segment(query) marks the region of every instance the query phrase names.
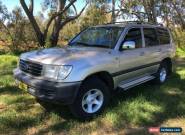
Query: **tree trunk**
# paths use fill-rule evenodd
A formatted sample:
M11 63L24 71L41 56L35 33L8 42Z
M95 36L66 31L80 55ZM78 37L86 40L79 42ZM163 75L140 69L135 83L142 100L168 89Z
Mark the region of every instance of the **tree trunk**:
M147 1L143 0L143 5L146 13L148 17L148 22L155 23L157 22L156 8L155 7L156 5L154 0L149 0Z
M60 27L56 27L56 24L53 29L52 35L51 35L50 39L50 43L51 47L53 47L57 46L59 37L60 29Z
M116 18L115 17L115 0L112 0L112 23L114 23Z
M40 28L37 23L33 15L33 12L30 12L24 0L20 0L20 2L23 8L31 23L31 25L32 25L34 30L36 34L36 36L40 46L43 47L45 46L45 39L43 34L40 29Z
M155 0L151 0L150 4L152 9L152 16L153 20L152 21L153 23L157 23L157 17L156 8L156 4Z
M55 18L53 29L52 34L50 40L50 45L53 47L57 46L58 41L61 28L62 18L62 16L59 16ZM59 12L63 10L65 6L66 2L66 0L59 0L58 3L57 12Z

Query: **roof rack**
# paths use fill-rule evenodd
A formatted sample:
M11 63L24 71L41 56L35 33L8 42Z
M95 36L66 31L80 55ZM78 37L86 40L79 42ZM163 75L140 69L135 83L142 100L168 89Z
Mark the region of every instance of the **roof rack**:
M162 26L162 24L154 23L149 22L137 21L121 21L123 22L119 22L107 23L108 24L143 24L156 25Z

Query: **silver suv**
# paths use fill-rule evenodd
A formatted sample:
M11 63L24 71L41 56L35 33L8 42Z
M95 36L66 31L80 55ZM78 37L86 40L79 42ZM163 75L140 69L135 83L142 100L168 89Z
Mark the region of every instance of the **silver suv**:
M161 26L148 24L132 23L120 23L118 24L112 24L100 25L88 28L81 32L69 42L68 46L61 48L57 48L43 49L25 53L21 55L18 68L14 70L14 74L15 78L26 85L29 93L41 101L52 103L58 103L68 105L75 116L82 119L92 118L93 116L98 114L102 111L109 101L111 94L115 92L118 88L125 90L148 81L153 80L158 83L161 84L165 82L168 76L172 71L172 58L175 53L175 49L171 34L170 34L169 30Z

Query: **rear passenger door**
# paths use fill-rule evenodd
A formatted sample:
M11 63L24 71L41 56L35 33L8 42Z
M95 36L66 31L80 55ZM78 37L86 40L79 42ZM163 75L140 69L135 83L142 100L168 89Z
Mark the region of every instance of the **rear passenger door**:
M161 60L160 56L162 51L162 49L159 42L159 37L158 39L156 28L148 27L150 28L144 27L143 29L145 45L145 53L146 67L147 65L146 70L146 72L150 74L156 73L159 67L160 62Z

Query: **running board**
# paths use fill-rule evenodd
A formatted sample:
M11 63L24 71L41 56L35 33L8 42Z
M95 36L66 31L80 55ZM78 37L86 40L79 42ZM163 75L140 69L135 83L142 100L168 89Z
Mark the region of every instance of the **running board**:
M155 78L154 76L146 76L141 78L140 78L136 80L126 83L119 83L121 84L117 87L119 87L125 90L129 89L133 87L141 84L151 80Z

